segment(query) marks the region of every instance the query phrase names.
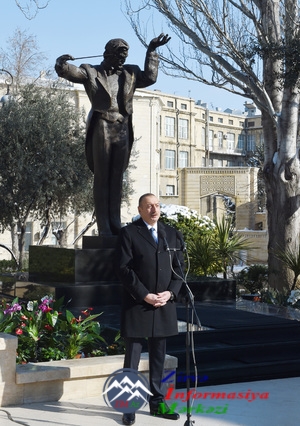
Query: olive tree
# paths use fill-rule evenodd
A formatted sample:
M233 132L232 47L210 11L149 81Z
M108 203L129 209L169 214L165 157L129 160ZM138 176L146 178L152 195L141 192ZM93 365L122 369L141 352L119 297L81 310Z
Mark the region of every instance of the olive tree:
M22 267L24 248L26 224L29 218L49 222L49 217L60 217L70 212L78 213L92 211L92 176L86 164L84 151L85 129L84 121L82 116L70 101L68 92L51 87L40 87L33 85L25 85L20 90L18 95L8 101L0 110L0 214L0 231L9 230L15 230L18 238L19 258L19 266Z
M269 253L269 277L270 285L278 289L287 288L292 277L288 267L275 256L275 250L280 246L283 251L289 250L298 254L300 239L300 155L297 145L299 126L299 81L300 65L299 2L295 0L199 0L125 0L126 11L136 33L144 44L148 38L149 24L154 31L161 30L162 20L167 22L169 28L168 32L172 37L167 55L162 57L165 71L178 77L184 77L217 87L229 92L251 99L261 111L264 141L264 163L263 172L265 182L269 237L268 249ZM153 18L151 23L150 16L152 10ZM163 19L158 19L160 13Z

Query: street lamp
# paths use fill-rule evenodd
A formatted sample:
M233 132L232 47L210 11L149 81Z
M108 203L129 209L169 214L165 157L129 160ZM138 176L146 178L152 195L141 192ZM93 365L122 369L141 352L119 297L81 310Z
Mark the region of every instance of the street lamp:
M0 69L0 72L4 72L8 74L9 76L9 77L5 79L5 81L7 88L6 94L3 96L2 97L0 101L3 105L9 101L11 97L10 92L10 87L13 83L13 78L12 74L8 71L4 69Z

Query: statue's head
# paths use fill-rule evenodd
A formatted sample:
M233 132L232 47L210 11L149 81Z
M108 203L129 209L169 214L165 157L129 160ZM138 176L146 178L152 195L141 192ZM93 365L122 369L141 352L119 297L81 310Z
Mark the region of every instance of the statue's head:
M128 55L129 46L127 42L122 39L118 38L116 39L111 39L105 46L105 50L103 55L105 59L105 61L109 63L111 66L116 67L122 67Z

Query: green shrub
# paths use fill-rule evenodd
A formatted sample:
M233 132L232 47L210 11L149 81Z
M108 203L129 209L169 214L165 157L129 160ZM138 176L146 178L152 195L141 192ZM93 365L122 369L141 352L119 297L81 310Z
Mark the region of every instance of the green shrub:
M247 290L252 294L260 292L267 286L268 282L268 270L267 266L260 264L255 264L241 270L236 276L238 284L243 287Z
M212 242L212 235L205 234L199 236L189 242L189 252L191 268L191 274L198 276L215 276L219 270L220 266Z
M0 273L15 272L17 271L17 266L15 261L13 260L0 260Z

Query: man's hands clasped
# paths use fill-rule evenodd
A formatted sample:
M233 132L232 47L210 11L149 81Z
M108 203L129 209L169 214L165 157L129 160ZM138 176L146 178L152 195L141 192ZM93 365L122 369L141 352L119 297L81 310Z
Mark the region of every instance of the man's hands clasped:
M152 305L157 308L160 307L164 306L168 302L171 297L171 294L169 290L163 292L155 294L153 293L149 293L144 299L144 301Z

